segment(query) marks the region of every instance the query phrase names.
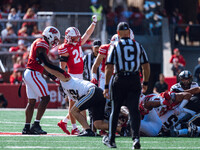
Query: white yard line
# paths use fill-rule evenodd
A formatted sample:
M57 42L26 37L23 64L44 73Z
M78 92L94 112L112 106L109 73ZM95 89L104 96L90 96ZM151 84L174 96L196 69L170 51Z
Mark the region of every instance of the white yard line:
M37 149L35 148L40 149L103 149L100 147L51 147L35 146L7 146L2 148L13 149ZM140 147L143 149L163 149L161 150L166 149L193 149L197 150L195 149L200 149L200 147ZM124 149L129 149L132 147L119 147L117 148Z

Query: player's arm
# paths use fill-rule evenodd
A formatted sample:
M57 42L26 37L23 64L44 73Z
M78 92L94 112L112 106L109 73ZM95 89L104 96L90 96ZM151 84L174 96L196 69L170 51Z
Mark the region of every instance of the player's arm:
M161 106L161 102L158 100L154 100L156 101L144 101L144 107L149 110L153 110L151 109Z
M46 53L46 49L44 48L39 47L38 49L37 47L37 57L38 57L41 64L43 64L44 68L49 72L59 78L59 77L55 75L56 73L61 74L62 74L66 77L68 77L68 76L65 71L60 68L57 66L53 65L51 61L49 59Z
M148 87L148 83L150 74L150 67L149 63L146 63L141 65L142 69L143 79L143 92L147 92L146 91Z
M190 93L186 92L182 92L180 93L176 93L175 98L175 102L177 103L181 103L179 105L175 110L175 114L177 114L177 115L181 113L182 111L183 113L183 109L189 101L192 95Z
M200 93L200 87L196 87L191 89L185 90L185 92L188 92L193 95L193 94L197 94Z
M97 21L97 16L95 15L93 15L92 18L93 21L84 34L81 38L81 45L85 44L85 43L89 38L93 32L95 28Z
M92 80L91 81L95 80L97 83L97 72L98 68L102 62L103 60L106 56L101 54L98 54L96 59L92 67L91 72L92 76Z
M67 63L69 55L69 53L63 53L65 54L61 54L60 57L60 67L64 70L65 70Z

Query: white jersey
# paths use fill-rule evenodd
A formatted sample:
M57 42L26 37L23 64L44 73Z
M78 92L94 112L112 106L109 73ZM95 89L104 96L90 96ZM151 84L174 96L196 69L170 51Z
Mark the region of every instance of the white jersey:
M81 97L87 94L90 88L95 86L94 84L88 81L76 78L71 77L71 79L67 82L65 82L61 81L61 84L65 93L69 96L69 98L73 100L74 101L76 101Z
M181 92L185 90L181 87L180 83L177 83L173 85L170 89L170 91L180 91ZM199 87L198 83L194 82L192 82L190 89L192 88Z

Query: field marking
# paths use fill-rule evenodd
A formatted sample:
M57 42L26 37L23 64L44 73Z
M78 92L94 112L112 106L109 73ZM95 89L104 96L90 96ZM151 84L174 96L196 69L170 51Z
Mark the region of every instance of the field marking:
M35 146L7 146L2 148L20 149L36 149L34 148L41 149L62 149L60 148L64 149L62 148L67 149L102 149L102 147L51 147ZM143 149L163 149L161 150L166 149L200 149L200 147L140 147ZM124 149L129 149L132 147L119 147L117 148Z
M25 111L25 108L0 108L0 111ZM51 108L47 108L46 111L65 111L69 109L56 109L52 108L51 110ZM33 109L36 110L37 110L37 108ZM67 115L67 112L66 113Z
M159 143L172 143L170 140L169 142L163 141L158 142L160 141L140 141L140 143L145 144L145 143L147 144L156 143L154 144ZM65 141L67 140L62 141L58 140L60 141L53 141L56 143L60 143L65 142L69 143L67 142L72 143L84 143L89 141L81 141L83 140L77 141ZM8 142L17 143L21 143L21 141L11 140L3 140L5 141L0 141L0 143ZM174 143L190 143L199 142L197 141L178 141L176 142ZM130 141L118 141L115 143L130 143L130 144L134 142ZM23 141L23 143L31 143L40 142L42 141L38 141L34 140L35 141ZM101 139L97 139L92 141L94 143L98 143L102 140ZM51 143L53 142L48 140L46 141L44 142L46 143ZM68 136L70 137L70 135L65 135Z

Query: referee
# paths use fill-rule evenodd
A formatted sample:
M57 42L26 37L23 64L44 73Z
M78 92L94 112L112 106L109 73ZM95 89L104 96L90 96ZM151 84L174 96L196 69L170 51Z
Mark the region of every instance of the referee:
M90 81L92 80L91 73L91 69L95 61L99 51L99 47L101 46L101 41L99 40L95 40L93 43L92 49L92 53L90 53L84 56L83 61L84 61L84 65L83 78L85 80ZM101 71L100 68L102 67L100 67L96 70L98 70L97 73L97 79L99 79L99 76Z
M150 72L150 67L146 53L143 47L139 43L135 41L130 39L130 34L129 25L125 22L120 22L117 27L117 32L120 38L120 41L115 43L110 47L108 55L106 64L105 77L105 84L104 97L109 98L108 90L109 92L109 81L112 75L114 69L115 67L115 74L112 83L111 89L112 111L109 122L109 136L104 136L102 142L106 145L111 148L116 148L115 139L115 135L117 124L118 119L121 106L124 105L129 109L132 133L133 145L133 149L140 149L141 145L139 140L140 136L139 137L140 119L140 113L138 109L139 99L141 93L141 89L143 88L144 92L148 89L147 88ZM140 66L142 67L143 81L142 87L140 81L139 72Z

